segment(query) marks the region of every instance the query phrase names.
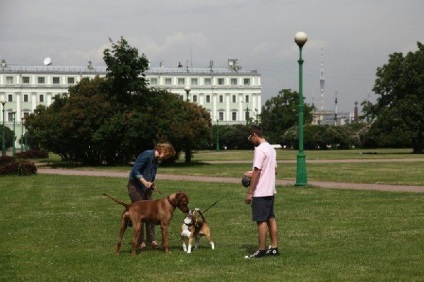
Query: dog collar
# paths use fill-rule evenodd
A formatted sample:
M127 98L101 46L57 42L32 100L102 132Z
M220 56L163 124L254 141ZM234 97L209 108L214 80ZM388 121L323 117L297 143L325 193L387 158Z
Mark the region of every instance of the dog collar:
M169 203L170 203L173 208L176 208L176 205L173 205L169 196L168 194L167 199Z

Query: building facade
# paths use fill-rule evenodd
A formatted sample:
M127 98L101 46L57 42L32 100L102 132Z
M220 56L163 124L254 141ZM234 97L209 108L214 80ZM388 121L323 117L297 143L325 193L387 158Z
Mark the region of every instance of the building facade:
M149 83L149 87L164 89L181 96L181 99L186 99L203 107L209 112L213 124L236 124L245 123L249 120L256 119L261 112L261 75L255 70L242 70L236 59L229 59L227 68L214 68L212 61L209 67L202 68L184 67L180 65L172 68L162 66L149 68L145 73ZM50 106L55 96L68 93L68 88L76 84L83 78L93 78L97 75L103 78L106 74L106 67L95 67L90 64L86 67L80 66L73 67L48 65L38 66L24 66L8 65L3 59L0 68L0 102L4 103L1 108L0 123L5 125L11 129L15 128L17 139L16 145L25 128L21 125L25 116L33 113L38 105Z
M333 125L338 126L348 124L354 121L354 115L351 113L336 113L335 111L327 110L321 110L319 111L315 111L312 113L313 117L312 124L315 125Z

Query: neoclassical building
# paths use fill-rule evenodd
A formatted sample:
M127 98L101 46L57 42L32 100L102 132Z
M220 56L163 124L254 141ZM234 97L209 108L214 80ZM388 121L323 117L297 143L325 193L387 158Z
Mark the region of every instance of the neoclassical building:
M161 64L159 67L151 67L145 74L151 87L165 89L173 93L181 95L181 99L185 99L202 106L209 112L213 123L226 124L237 124L244 123L250 119L256 119L261 112L261 75L255 70L243 70L240 66L237 59L229 59L227 68L216 68L211 61L209 67L199 68L179 65L175 67L166 67ZM1 109L0 122L12 129L14 124L18 140L22 133L22 118L35 110L38 105L49 106L53 101L54 97L68 92L68 88L76 84L83 78L94 78L97 74L101 77L106 75L106 67L95 67L89 62L88 66L59 66L51 65L48 59L48 64L37 66L27 66L9 65L2 59L0 67L0 95Z

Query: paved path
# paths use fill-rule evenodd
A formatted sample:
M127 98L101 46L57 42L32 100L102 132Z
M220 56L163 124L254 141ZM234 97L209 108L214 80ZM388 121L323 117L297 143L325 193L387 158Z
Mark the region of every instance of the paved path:
M325 188L347 189L364 190L393 191L408 192L424 193L424 186L415 186L393 185L371 184L346 183L336 182L308 181L309 185ZM108 171L79 170L77 169L62 169L38 168L37 172L41 174L77 175L88 176L113 177L117 177L128 178L128 172ZM188 181L211 182L216 182L241 184L241 179L239 178L220 177L202 176L176 175L162 174L158 173L155 179L162 180L172 180L176 181L181 180ZM277 180L277 185L294 185L296 181L292 180Z

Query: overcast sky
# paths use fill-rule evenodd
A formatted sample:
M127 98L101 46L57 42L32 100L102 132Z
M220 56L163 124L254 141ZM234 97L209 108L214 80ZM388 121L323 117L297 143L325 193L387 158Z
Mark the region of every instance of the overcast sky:
M324 109L334 110L335 94L337 90L339 112L353 112L355 101L361 102L369 97L372 102L377 96L371 92L377 67L387 64L389 53L417 51L417 41L424 42L424 0L192 0L119 0L0 0L0 58L12 65L42 65L45 57L51 57L54 65L59 66L87 65L89 59L96 65L103 65L103 50L110 47L109 38L116 42L123 36L129 44L145 54L153 66L158 66L161 61L168 67L176 67L179 63L195 67L207 67L212 59L215 67L226 67L228 59L237 59L244 70L256 69L262 75L263 101L277 95L279 90L286 88L298 91L298 62L299 50L294 41L295 32L302 31L308 35L308 40L303 49L304 69L304 94L307 103L312 103L314 97L315 105L321 109L320 88L319 84L322 49L325 74Z

